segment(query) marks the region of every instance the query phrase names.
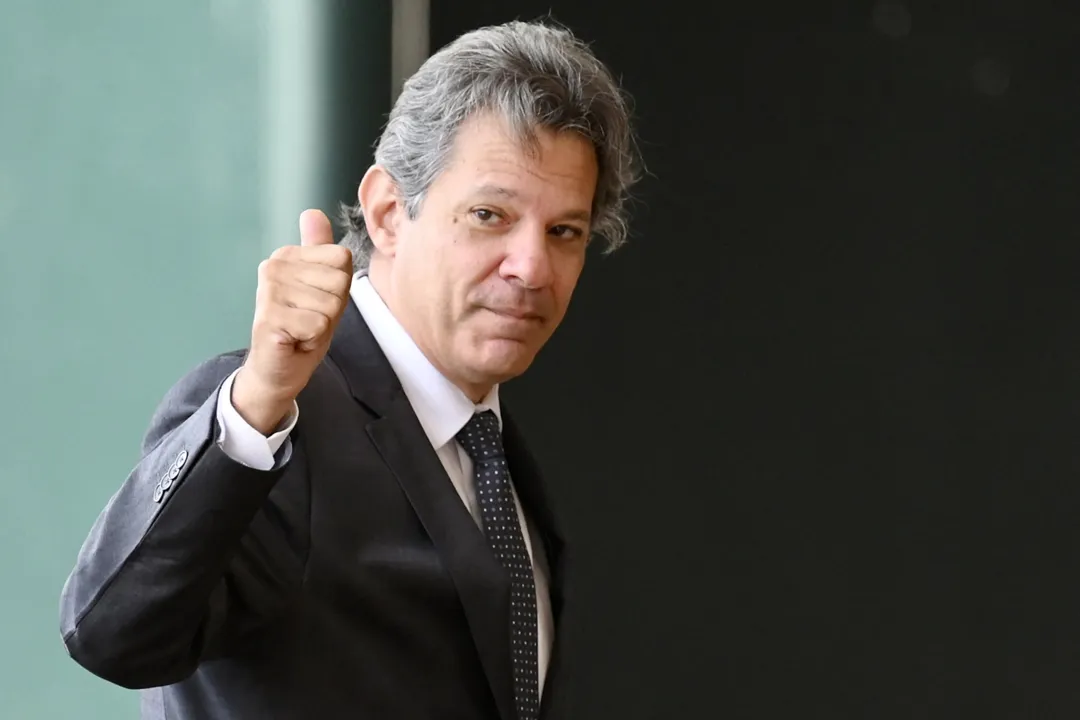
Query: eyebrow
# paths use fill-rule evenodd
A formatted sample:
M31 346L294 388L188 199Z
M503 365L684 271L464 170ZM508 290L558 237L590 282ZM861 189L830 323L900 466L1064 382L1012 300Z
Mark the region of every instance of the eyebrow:
M475 195L483 197L496 197L500 198L511 199L519 197L519 193L515 190L498 185L492 184L485 184L476 188ZM578 220L587 223L591 222L591 212L588 210L579 210L568 211L563 217L568 220Z
M502 186L491 184L484 184L475 189L475 193L479 195L487 195L513 198L518 196L518 192Z

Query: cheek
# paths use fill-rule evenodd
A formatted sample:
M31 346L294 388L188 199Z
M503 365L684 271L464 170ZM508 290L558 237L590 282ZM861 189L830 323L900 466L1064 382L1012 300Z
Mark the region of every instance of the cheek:
M567 260L566 264L560 268L557 278L555 290L556 300L564 311L569 304L570 300L582 273L584 264L583 259L577 258Z
M460 257L455 278L456 292L460 299L469 304L482 304L491 296L500 297L504 294L499 285L505 282L501 273L501 255L493 252L472 252Z

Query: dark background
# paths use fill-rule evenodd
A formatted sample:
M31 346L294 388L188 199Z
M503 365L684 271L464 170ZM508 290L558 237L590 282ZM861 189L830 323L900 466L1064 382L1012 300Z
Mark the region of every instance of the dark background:
M1080 520L1077 266L1080 96L1080 6L1062 2L1055 11L1016 0L973 3L794 2L733 6L669 2L635 6L613 0L548 3L459 1L432 3L433 49L478 25L550 15L591 42L635 98L641 144L651 175L638 187L632 243L611 257L593 256L564 326L529 374L506 389L556 489L573 543L573 717L1065 718L1080 713L1080 584L1076 559Z

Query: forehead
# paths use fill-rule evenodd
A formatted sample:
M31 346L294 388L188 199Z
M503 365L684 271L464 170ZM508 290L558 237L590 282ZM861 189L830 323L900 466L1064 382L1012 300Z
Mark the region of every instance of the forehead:
M502 189L508 195L532 195L557 196L564 201L590 204L595 191L598 171L595 151L589 141L578 133L538 130L536 146L524 144L499 117L484 114L472 117L460 127L444 173L448 188L453 188L455 194L468 194L477 188Z

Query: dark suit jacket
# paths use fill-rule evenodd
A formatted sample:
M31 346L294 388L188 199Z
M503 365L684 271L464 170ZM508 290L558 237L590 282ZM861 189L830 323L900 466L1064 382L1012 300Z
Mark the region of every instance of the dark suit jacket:
M120 686L142 689L143 718L227 718L241 720L368 718L381 720L514 718L509 633L509 580L440 464L394 374L355 306L350 302L328 354L297 401L301 410L289 460L264 473L231 461L217 446L216 405L219 385L243 361L243 353L225 354L198 367L169 391L152 420L142 458L96 522L62 591L61 634L72 657L88 670ZM504 439L512 476L525 510L539 531L548 558L556 639L541 710L545 718L564 716L556 708L561 682L564 545L539 473L508 413L504 411Z

